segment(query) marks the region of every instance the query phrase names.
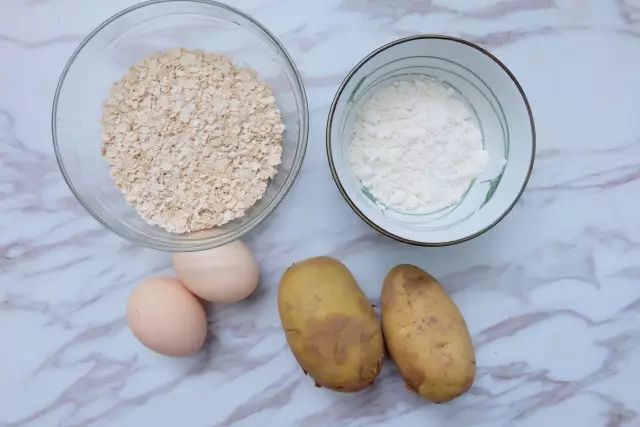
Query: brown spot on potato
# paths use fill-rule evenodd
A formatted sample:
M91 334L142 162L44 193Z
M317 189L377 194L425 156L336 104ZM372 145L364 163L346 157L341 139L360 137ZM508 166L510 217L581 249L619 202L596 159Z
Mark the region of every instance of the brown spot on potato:
M405 388L411 392L414 393L418 394L418 390L414 389L405 379Z
M294 308L292 304L288 302L284 302L282 305L281 310L284 311L290 311Z
M373 307L367 299L361 296L358 300L358 304L360 308L364 313L368 313L372 312L372 307Z
M402 374L405 381L407 387L414 392L418 393L420 386L424 380L424 373L420 370L409 364L406 368L402 370Z
M367 334L367 333L363 331L360 336L360 343L365 343L372 340L376 335L377 335L378 331L374 330Z
M369 384L373 384L380 370L382 359L377 360L369 360L364 363L360 368L359 375L361 379L365 381Z
M347 362L349 349L369 340L376 335L377 331L375 325L341 314L334 314L322 319L311 318L305 326L305 330L310 331L306 340L308 348L315 350L321 357L328 360L332 360L337 364L341 365Z

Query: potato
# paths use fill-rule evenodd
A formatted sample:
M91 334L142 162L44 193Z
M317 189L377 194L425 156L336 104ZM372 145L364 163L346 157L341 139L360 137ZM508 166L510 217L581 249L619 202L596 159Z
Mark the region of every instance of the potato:
M389 352L409 388L428 400L438 403L449 401L466 392L471 386L474 380L476 367L474 348L465 322L455 303L450 299L441 285L429 274L417 267L410 265L399 265L391 270L384 281L381 300L382 320L384 338Z
M315 380L316 385L343 392L351 392L361 390L372 384L380 371L384 347L380 323L371 305L348 269L337 260L327 257L317 257L294 264L284 273L279 286L278 301L279 313L288 344L302 369Z

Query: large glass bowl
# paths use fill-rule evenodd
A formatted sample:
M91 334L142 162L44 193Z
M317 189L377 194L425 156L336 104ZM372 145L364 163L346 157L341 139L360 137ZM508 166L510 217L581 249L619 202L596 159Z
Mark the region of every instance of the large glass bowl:
M327 145L328 159L336 184L347 202L361 218L378 231L403 242L425 246L441 246L465 241L485 232L505 217L515 204L524 190L532 170L535 152L535 129L530 107L523 90L511 72L496 57L473 43L452 37L436 35L420 35L394 41L369 54L348 75L338 90L330 110L327 126ZM435 212L414 213L398 212L384 206L371 195L352 171L348 159L353 123L360 107L377 88L401 79L410 79L416 76L427 76L438 80L451 87L470 104L482 132L484 148L489 154L490 162L483 172L472 182L460 202Z
M302 80L291 58L279 41L264 27L246 14L223 4L206 0L155 0L141 3L120 12L99 26L82 42L68 62L60 78L53 103L52 120L53 143L60 168L68 185L81 204L99 221L115 233L137 244L165 251L195 251L216 247L235 240L259 224L274 210L291 186L301 166L306 148L308 132L308 107ZM220 227L189 234L174 234L146 223L127 202L110 175L108 163L101 156L101 115L103 102L108 96L113 83L119 80L134 63L151 54L176 47L203 50L226 55L238 66L254 69L272 88L285 125L282 161L278 173L270 183L263 197L242 217Z

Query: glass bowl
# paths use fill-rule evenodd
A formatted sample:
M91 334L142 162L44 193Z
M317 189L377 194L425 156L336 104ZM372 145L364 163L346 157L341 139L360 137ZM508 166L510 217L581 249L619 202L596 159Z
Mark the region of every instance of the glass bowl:
M347 202L358 215L371 226L382 233L403 242L424 246L443 246L468 240L488 230L506 216L522 194L531 173L535 152L535 130L531 110L524 92L511 72L496 57L477 45L457 38L435 35L419 35L394 41L374 51L357 64L340 86L332 104L328 118L326 138L328 159L335 182ZM470 104L482 131L484 148L489 153L490 163L472 183L459 202L436 212L418 214L395 211L384 206L371 195L351 170L348 157L353 121L360 107L377 88L414 76L427 76L438 80L451 87Z
M81 43L64 68L55 93L52 115L52 131L54 147L60 169L71 190L80 202L96 219L118 235L143 246L166 251L197 251L219 246L237 239L263 221L276 207L290 188L301 166L306 148L308 132L308 106L301 77L291 58L279 41L264 27L246 14L223 4L206 0L155 0L138 4L115 15L99 26ZM264 195L244 216L222 226L189 234L174 234L146 223L127 202L110 175L108 163L101 156L101 121L102 103L107 98L113 83L119 80L134 63L151 54L176 47L203 50L226 55L238 66L251 68L272 87L285 126L282 160L278 173L270 182Z

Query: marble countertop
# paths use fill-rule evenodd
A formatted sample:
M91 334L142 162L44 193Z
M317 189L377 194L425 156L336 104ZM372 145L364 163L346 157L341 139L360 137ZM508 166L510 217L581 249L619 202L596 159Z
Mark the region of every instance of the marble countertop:
M54 159L50 131L50 109L57 79L67 58L90 29L134 0L3 0L0 9L0 344L0 425L5 426L332 426L640 426L640 395L632 390L640 378L640 0L364 0L286 1L242 0L231 3L258 18L282 40L302 71L310 104L311 121L308 151L300 176L282 206L246 240L256 251L264 275L260 288L249 300L233 306L213 306L210 312L212 337L203 352L181 360L159 356L143 348L128 330L124 316L126 300L135 283L148 275L170 273L169 255L135 246L106 231L81 208L65 185ZM535 170L525 195L506 219L485 235L458 246L432 249L407 246L381 236L364 224L345 204L330 176L324 149L324 127L330 101L343 77L360 58L381 44L403 36L427 32L462 36L491 50L510 67L529 96L539 133ZM303 375L286 345L277 314L275 292L281 272L295 260L325 254L338 257L350 267L371 299L377 301L382 279L391 266L403 262L418 264L440 278L464 313L477 349L478 376L469 394L449 404L433 406L406 391L391 361L387 361L376 385L363 392L345 395L314 387L311 379Z

